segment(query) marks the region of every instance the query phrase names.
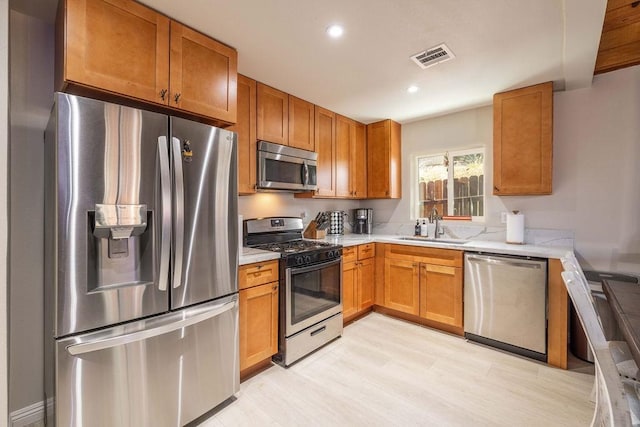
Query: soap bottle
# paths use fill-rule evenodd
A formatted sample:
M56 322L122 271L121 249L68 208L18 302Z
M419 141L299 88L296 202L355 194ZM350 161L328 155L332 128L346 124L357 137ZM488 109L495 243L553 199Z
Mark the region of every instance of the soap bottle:
M421 228L419 222L419 220L416 220L416 226L415 224L414 234L415 236L419 236L421 232Z
M425 237L427 237L427 229L428 231L427 225L424 219L421 225L420 226L420 236Z

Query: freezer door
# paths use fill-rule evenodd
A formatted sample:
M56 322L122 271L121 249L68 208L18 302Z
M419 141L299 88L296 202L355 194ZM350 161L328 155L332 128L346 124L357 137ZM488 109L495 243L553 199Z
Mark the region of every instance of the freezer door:
M168 148L168 116L66 94L57 93L55 107L46 136L45 177L45 232L46 266L45 283L46 301L55 301L51 316L54 336L60 337L165 312L168 308L169 239L170 235L170 178Z
M156 426L182 426L212 409L239 391L238 320L238 300L236 294L222 300L151 319L90 334L58 341L56 345L56 376L55 417L57 426L118 426L123 427Z
M179 118L171 117L171 146L174 194L172 255L173 265L171 296L171 309L177 309L237 292L238 244L236 133Z

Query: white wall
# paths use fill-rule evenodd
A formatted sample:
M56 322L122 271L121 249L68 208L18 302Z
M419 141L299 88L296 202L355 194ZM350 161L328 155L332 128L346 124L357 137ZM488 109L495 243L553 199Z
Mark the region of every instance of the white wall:
M305 224L314 218L319 211L338 210L342 210L350 214L350 210L359 207L360 201L321 199L295 199L291 193L259 193L251 196L243 196L239 197L239 214L244 216L244 219L274 216L304 216L303 220Z
M403 199L398 201L375 201L370 203L378 219L394 223L406 223L416 217L412 201L416 190L413 166L416 155L434 154L452 150L484 146L486 157L485 191L487 195L486 226L500 226L500 212L518 209L526 214L526 227L575 231L575 250L586 268L640 273L640 193L637 189L640 179L640 65L595 77L591 88L554 93L554 151L553 194L548 196L497 197L492 195L492 107L485 107L403 125L402 131L403 177Z
M48 120L53 100L53 80L54 28L51 23L11 10L10 15L10 38L11 42L10 63L11 82L10 121L11 130L10 147L10 179L9 308L9 410L13 411L43 400L43 214L44 210L43 175L44 129Z
M563 225L575 229L576 250L585 265L593 268L640 273L640 194L639 190L640 176L640 65L595 77L591 88L556 94L555 100L555 124L554 135L559 148L564 154L563 161L557 163L557 168L567 168L563 183L567 188L559 188L560 193L566 195L563 199L564 206L557 202L547 210L561 210L565 213Z
M9 135L8 123L9 79L8 69L9 57L9 7L8 0L0 0L0 172L0 210L0 415L0 426L6 426L8 421L7 417L8 411L8 363L7 292L7 260L8 232L7 201L8 179L7 159Z

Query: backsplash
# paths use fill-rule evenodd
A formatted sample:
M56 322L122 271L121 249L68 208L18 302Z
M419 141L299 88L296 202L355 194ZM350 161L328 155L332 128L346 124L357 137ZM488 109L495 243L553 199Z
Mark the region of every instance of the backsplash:
M442 237L448 238L504 242L506 241L506 227L488 226L481 224L466 223L462 224L443 221L442 225L445 233ZM539 229L527 228L525 231L525 243L542 246L549 246L574 247L574 232L569 230ZM411 222L402 222L374 223L373 234L396 235L414 235L415 220ZM428 236L434 236L435 224L429 224L428 229Z

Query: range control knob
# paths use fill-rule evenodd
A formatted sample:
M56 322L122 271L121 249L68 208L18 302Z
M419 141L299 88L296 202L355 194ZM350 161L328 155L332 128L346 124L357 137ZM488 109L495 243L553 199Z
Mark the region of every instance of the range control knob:
M296 266L297 265L302 265L304 262L304 258L301 256L297 256L295 259Z
M306 263L310 263L311 261L311 257L310 255L306 255L304 258L304 259Z

